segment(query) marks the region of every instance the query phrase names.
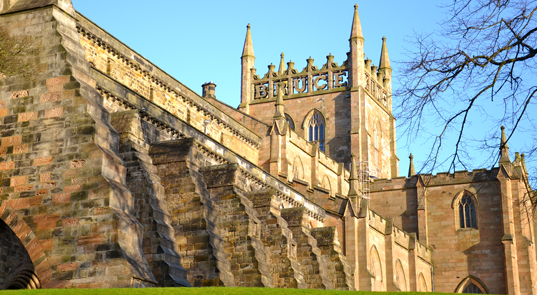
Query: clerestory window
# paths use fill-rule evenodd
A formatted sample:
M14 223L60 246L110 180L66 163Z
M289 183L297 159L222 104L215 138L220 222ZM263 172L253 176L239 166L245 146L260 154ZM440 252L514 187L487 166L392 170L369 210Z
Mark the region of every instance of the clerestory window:
M477 228L476 206L473 200L470 196L466 195L461 198L459 205L459 216L460 228Z
M308 129L308 140L311 142L315 142L319 144L319 149L324 152L325 150L325 122L323 116L317 111L315 111L307 125Z

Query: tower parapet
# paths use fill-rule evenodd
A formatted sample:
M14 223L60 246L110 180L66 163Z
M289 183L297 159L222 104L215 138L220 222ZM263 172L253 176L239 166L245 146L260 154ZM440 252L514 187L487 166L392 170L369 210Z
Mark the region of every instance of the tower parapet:
M320 67L314 65L312 58L308 58L306 66L300 72L294 68L295 63L291 61L287 62L287 70L282 70L283 56L280 65L280 69L276 72L276 66L272 64L268 66L268 72L261 77L255 74L252 74L253 102L258 102L274 99L277 95L279 83L283 83L283 94L287 97L296 97L320 94L334 92L348 91L350 87L349 81L350 69L348 60L344 62L341 66L334 62L334 56L330 54L327 57L327 62ZM363 61L365 70L365 88L374 98L378 100L385 106L388 104L389 92L383 81L377 79L379 70L377 66L371 64L371 60L368 59Z

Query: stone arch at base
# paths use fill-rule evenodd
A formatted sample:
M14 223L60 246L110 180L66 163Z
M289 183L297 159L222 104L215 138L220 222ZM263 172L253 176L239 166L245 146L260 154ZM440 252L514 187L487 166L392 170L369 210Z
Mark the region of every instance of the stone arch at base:
M466 288L471 285L475 286L480 290L482 294L489 294L489 292L484 283L476 277L470 275L462 280L456 288L454 293L464 293L465 288Z
M22 259L4 279L3 285L0 285L0 289L19 289L23 288L28 289L36 289L47 285L51 280L52 271L43 249L39 241L31 229L15 210L5 201L0 203L0 226L5 226L5 229L18 238L21 245L26 250L27 260Z

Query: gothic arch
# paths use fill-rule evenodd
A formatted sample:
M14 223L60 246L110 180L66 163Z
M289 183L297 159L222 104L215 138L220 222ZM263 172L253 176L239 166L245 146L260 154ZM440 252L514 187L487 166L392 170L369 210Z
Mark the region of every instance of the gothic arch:
M453 198L451 206L452 206L452 209L455 209L462 198L463 196L467 195L473 198L473 199L476 203L477 206L479 206L479 203L475 192L473 192L467 189L463 189L454 196L456 197Z
M321 183L323 188L324 188L328 190L330 195L332 195L333 194L332 187L331 183L327 175L326 174L323 178Z
M291 130L295 131L295 123L292 117L287 113L285 113L285 118L288 123Z
M21 259L20 264L14 267L10 274L5 279L4 286L0 286L0 290L9 288L14 289L24 288L29 289L35 289L40 288L50 282L51 278L51 268L43 249L39 241L31 229L15 210L5 201L0 204L0 222L8 233L13 235L20 243L22 247L26 250L28 260ZM4 234L1 238L6 238Z
M468 276L462 280L456 288L454 293L463 293L484 294L489 294L489 292L484 283L476 277L475 277L471 275ZM468 291L472 291L473 292L468 292ZM474 290L469 290L472 289Z
M395 277L394 281L396 286L399 290L404 292L407 291L407 285L405 273L400 259L399 258L396 262L395 267L395 272L394 270Z
M424 273L420 273L418 277L418 292L428 292L427 283L423 274Z
M475 194L468 190L464 189L455 195L452 201L452 209L454 210L455 224L455 229L467 228L471 228L475 229L479 228L479 222L478 213L479 203L477 198Z
M319 113L322 117L325 123L326 121L326 117L324 113L320 110L316 108L313 108L308 112L304 118L302 123L302 127L303 129L307 129L308 124L311 118L315 113Z
M297 179L304 180L304 170L303 165L301 159L297 156L293 162L292 172L293 174L293 179Z
M372 291L384 291L383 284L383 271L382 266L379 255L377 249L375 245L373 245L370 250L370 263L369 268L371 273L373 277L372 287Z
M309 142L313 142L318 144L319 150L323 152L325 151L326 123L326 119L324 115L320 110L316 109L312 109L306 116L303 122L302 126L304 130L304 138Z

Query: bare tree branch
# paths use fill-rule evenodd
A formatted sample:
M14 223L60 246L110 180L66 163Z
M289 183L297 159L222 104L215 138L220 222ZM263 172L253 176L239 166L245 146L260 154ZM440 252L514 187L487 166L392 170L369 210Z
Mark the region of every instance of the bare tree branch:
M438 159L445 137L453 131L458 133L449 162L449 171L455 171L456 167L467 165L461 156L462 146L468 137L467 130L472 118L479 112L487 117L492 125L487 127L499 130L499 124L506 124L511 131L508 140L521 128L521 124L535 124L533 116L526 116L528 109L535 104L536 87L534 73L536 67L537 45L537 0L452 0L445 8L451 12L451 16L442 24L443 31L436 34L416 35L412 43L414 49L409 55L409 61L403 63L404 69L402 87L395 92L399 102L397 108L398 116L403 124L405 134L410 137L415 137L422 131L425 122L438 124L439 130L431 151L426 161L427 169L431 171L446 159ZM489 105L502 103L504 112L500 117L490 110ZM479 139L488 146L487 133L483 131L483 138ZM533 127L532 140L536 142L537 134ZM535 149L526 147L531 154ZM497 153L498 142L493 153Z

